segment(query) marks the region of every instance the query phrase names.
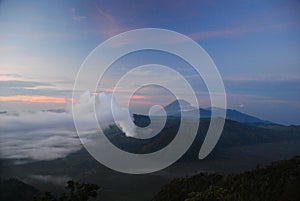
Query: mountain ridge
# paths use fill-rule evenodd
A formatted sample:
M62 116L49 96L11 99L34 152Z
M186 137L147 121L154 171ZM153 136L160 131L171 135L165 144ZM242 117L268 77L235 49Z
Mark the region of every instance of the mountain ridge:
M194 106L193 106L188 102L185 100L181 99L177 100L176 98L176 100L168 104L163 108L166 112L167 116L171 116L178 117L182 116L185 117L197 117L199 112L201 118L211 118L213 112L215 114L214 117L222 117L221 113L223 113L225 109L221 108L214 107L206 108L198 108ZM261 119L257 117L241 112L235 109L226 109L226 119L236 121L241 123L258 124L256 123L263 124L276 124L276 123L266 120ZM181 105L183 109L180 108Z

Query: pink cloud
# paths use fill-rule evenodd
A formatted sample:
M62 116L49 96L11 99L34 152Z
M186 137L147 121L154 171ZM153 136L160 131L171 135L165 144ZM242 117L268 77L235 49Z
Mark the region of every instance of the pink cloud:
M129 89L120 89L120 87L116 89L115 87L110 87L112 88L105 88L100 91L102 91L108 93L119 92L128 93L133 91Z
M0 102L19 102L36 103L49 103L62 104L66 103L66 102L65 98L49 96L25 96L18 95L14 96L0 96Z
M145 99L146 97L147 96L139 95L134 95L130 97L132 98L130 99Z

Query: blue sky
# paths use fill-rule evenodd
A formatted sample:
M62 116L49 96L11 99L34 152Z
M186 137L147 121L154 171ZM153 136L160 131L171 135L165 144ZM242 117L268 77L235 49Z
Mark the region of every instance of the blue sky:
M228 99L228 107L236 109L261 118L284 124L300 124L300 55L300 2L295 0L269 1L99 1L14 1L2 0L0 4L0 102L1 110L39 109L56 107L60 109L71 96L74 79L81 64L89 53L103 41L119 33L133 29L151 27L169 29L187 35L199 43L211 56L223 77ZM155 53L147 54L138 57L145 62L153 59L171 65L176 68L186 68L184 64L178 64L178 60L161 57ZM129 65L141 63L137 60L125 59L117 65Z

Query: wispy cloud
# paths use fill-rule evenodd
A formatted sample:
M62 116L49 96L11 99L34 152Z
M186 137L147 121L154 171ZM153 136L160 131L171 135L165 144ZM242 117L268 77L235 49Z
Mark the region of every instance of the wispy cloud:
M36 103L49 103L60 104L64 104L66 103L66 99L62 97L44 96L25 96L17 95L15 96L0 96L0 102L19 102Z
M0 82L3 81L15 81L17 80L22 81L24 79L23 76L17 73L1 73L0 76Z
M133 95L132 94L131 99L145 99L146 97L147 96L139 95Z
M57 86L49 82L43 82L28 80L24 80L24 78L20 76L12 74L8 77L4 77L0 75L0 91L1 93L0 98L0 102L14 102L37 103L47 103L62 104L66 103L66 99L70 99L72 92L72 90L61 86ZM13 80L7 80L4 78L10 78L15 77L17 78Z
M87 19L87 16L81 15L80 16L75 8L72 8L71 11L72 12L72 16L71 16L74 21L81 22L86 19Z
M96 15L96 21L104 21L105 23L105 27L101 27L103 28L99 31L103 34L108 37L111 37L115 35L125 31L129 29L128 28L118 22L114 16L107 11L102 8L100 4L96 4L96 6L95 7L98 15Z
M53 86L53 84L42 82L32 81L16 80L4 80L6 81L0 80L0 88L7 88L5 87L9 88L24 87L29 87L46 86Z
M99 90L107 93L120 92L127 93L133 91L129 89L123 89L119 87L118 88L112 87L110 88L99 89Z

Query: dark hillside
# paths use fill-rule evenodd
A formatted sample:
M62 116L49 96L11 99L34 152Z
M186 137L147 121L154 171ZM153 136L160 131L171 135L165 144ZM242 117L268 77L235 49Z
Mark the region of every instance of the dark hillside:
M206 174L202 173L189 178L174 179L172 182L162 188L160 192L151 200L156 201L206 201L210 200L219 201L262 201L260 200L269 201L300 201L300 193L299 189L300 183L300 155L289 160L276 162L264 168L257 167L255 170L239 174L224 175L218 174Z

